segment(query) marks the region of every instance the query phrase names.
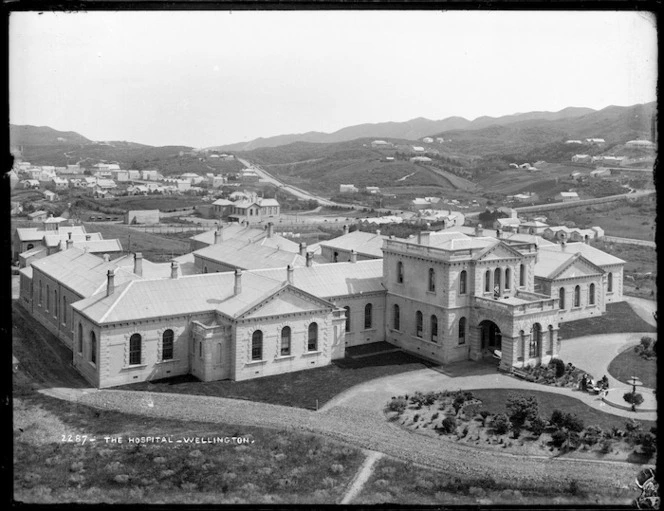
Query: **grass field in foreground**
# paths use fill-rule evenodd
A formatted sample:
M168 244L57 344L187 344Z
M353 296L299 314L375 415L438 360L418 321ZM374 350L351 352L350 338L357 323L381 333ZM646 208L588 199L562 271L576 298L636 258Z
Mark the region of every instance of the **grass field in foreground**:
M117 387L123 390L182 393L244 399L299 408L315 409L317 400L320 407L339 393L363 382L377 378L425 368L429 362L402 352L380 354L355 360L348 358L335 361L328 366L238 382L228 381L201 382L190 376L179 377L155 382L144 382Z

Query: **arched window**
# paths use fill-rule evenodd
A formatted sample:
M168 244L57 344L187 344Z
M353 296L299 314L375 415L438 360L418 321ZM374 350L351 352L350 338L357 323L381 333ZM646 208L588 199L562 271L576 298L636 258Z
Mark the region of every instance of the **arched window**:
M351 329L351 311L349 306L344 306L346 319L345 324L345 331L350 333Z
M400 311L399 307L396 303L393 308L393 328L396 330L400 330Z
M216 362L217 364L221 364L222 362L222 345L221 343L217 343L216 348Z
M565 289L561 287L559 290L559 309L565 309Z
M403 264L400 260L397 264L397 282L399 283L403 283L404 279L404 275Z
M46 290L46 311L48 312L50 309L50 287L47 283Z
M520 346L518 360L523 360L525 355L525 332L521 329L519 333L520 339Z
M39 288L39 306L42 306L43 302L43 283L40 279Z
M206 274L208 273L208 269L207 266L204 266L204 271L202 272Z
M525 265L521 263L520 267L519 280L519 285L522 287L526 285L526 272Z
M530 344L529 357L532 358L540 356L541 342L541 325L538 323L533 324Z
M612 272L610 272L608 273L607 284L607 292L613 292L613 276Z
M57 290L54 290L54 315L57 319L58 315L58 306L59 304L58 299L58 295Z
M416 314L416 336L418 337L422 337L423 329L423 316L421 311L417 311Z
M333 255L333 262L338 262L339 253L336 250Z
M552 353L554 342L554 330L552 325L548 325L549 338L549 342L547 352L548 354Z
M465 344L466 338L466 319L467 318L463 317L459 319L458 334L458 344Z
M308 330L308 340L307 347L308 351L317 351L318 327L317 323L314 322L309 325Z
M281 356L289 356L291 352L291 328L287 326L282 328L281 333L281 343L280 352Z
M364 329L368 329L372 328L372 305L373 304L369 303L365 305L364 316Z
M494 272L494 294L499 295L500 295L501 291L502 291L501 282L501 270L500 268L496 268Z
M261 330L256 330L258 331L253 332L252 336L251 355L252 360L262 360L263 338L263 334Z
M173 360L173 354L174 332L170 329L166 329L162 335L162 360Z
M467 286L467 274L466 270L462 270L460 274L459 287L459 293L462 294L466 294Z
M94 364L96 364L96 354L97 344L96 335L94 331L90 331L90 361Z
M63 324L67 324L68 317L67 310L67 298L64 294L63 297Z
M505 289L510 289L511 283L511 272L510 268L506 268L505 273L505 286L504 284Z
M136 333L130 337L129 345L129 365L136 365L141 364L141 350L142 338L140 334Z
M591 283L589 287L589 303L590 305L594 305L595 303L595 284L593 283Z
M31 243L30 242L27 246L26 251L29 250L33 249L34 247L35 246Z
M580 287L581 286L577 285L574 290L574 307L580 307Z
M428 274L428 291L433 292L435 292L435 270L432 268L430 268Z
M81 354L83 353L83 331L81 323L79 323L78 326L78 353Z
M433 342L437 342L438 332L438 325L437 316L433 315L432 315L430 319L431 335L431 341Z
M487 270L485 274L485 289L484 287L485 292L490 292L491 290L491 271L489 270Z

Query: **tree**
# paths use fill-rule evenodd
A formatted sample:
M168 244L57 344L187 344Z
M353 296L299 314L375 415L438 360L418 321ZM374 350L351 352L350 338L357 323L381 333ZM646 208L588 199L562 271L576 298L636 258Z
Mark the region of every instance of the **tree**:
M515 436L518 436L526 421L531 421L537 417L539 412L538 400L533 396L526 397L518 394L509 394L506 405L508 416L515 434Z
M500 414L495 416L491 423L491 425L496 433L497 434L503 434L509 432L510 423L509 418L504 414Z

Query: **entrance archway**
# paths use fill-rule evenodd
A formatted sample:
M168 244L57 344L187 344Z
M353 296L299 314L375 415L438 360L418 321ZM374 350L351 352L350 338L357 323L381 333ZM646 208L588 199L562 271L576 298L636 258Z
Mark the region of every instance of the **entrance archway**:
M482 351L489 350L501 350L502 340L501 332L498 326L493 322L489 320L484 320L479 325L480 329L481 347Z

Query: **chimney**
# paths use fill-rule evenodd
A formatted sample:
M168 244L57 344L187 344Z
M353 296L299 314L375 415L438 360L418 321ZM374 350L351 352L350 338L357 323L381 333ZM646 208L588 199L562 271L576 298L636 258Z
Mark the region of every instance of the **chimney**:
M304 257L306 257L307 251L307 244L303 242L299 244L299 254Z
M68 239L71 240L72 238L72 233L70 230L68 233Z
M86 234L85 236L85 240L88 241L90 241L91 237L91 235L90 234Z
M481 237L483 234L483 229L482 224L478 224L475 229L475 236L477 237Z
M274 227L272 222L269 222L267 225L267 236L268 238L272 238L274 233Z
M113 269L109 269L107 273L107 291L106 296L110 296L114 291L114 284L115 270Z
M423 245L429 245L430 243L430 236L431 232L429 231L420 231L418 234L418 244Z
M378 228L375 232L376 236L380 236L381 234L381 230L379 229Z
M237 269L235 270L234 281L234 295L238 295L241 293L242 289L242 271L241 269Z
M496 231L496 237L499 238L500 238L501 234L501 232L499 228L497 228Z
M104 262L110 262L110 255L108 254L104 254L103 257Z
M307 252L306 255L306 267L311 267L313 264L313 259L314 255L313 252Z
M563 240L561 242L561 248L563 252L566 250L566 242L567 241Z
M353 248L350 253L350 262L352 263L356 263L357 261L357 254L355 250Z
M134 267L134 273L139 276L142 276L142 253L138 252L136 254L135 252Z
M294 270L292 266L288 264L287 269L287 281L289 284L293 284L293 276Z
M69 249L73 247L74 241L70 238L66 240L66 248Z
M349 227L346 225L344 225L343 228L343 234L345 235L349 233Z
M172 261L171 264L171 278L173 279L177 279L178 277L178 272L179 266L178 262L174 261Z

